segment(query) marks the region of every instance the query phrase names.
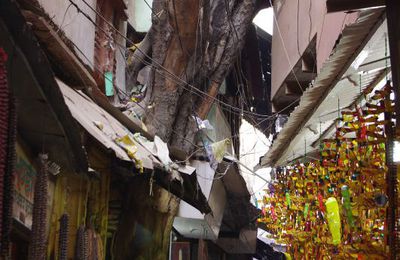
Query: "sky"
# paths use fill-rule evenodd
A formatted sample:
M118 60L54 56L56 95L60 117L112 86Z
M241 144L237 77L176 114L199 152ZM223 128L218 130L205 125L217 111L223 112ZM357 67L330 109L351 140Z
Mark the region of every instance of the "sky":
M271 8L266 8L268 9L264 9L260 10L253 20L253 23L271 35L273 34L273 9Z

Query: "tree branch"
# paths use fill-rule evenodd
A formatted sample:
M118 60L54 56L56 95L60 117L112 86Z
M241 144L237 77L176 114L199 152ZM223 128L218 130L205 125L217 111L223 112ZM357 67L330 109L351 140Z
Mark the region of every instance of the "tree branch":
M127 73L128 85L129 83L133 84L136 84L139 71L145 66L146 55L149 56L151 55L152 37L153 31L152 26L142 41L139 45L140 50L136 49L130 58L132 62L127 68Z

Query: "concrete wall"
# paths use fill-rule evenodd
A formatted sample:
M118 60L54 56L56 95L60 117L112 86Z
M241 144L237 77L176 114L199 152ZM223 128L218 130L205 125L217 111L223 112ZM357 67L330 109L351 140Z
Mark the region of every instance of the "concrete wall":
M129 0L128 9L128 21L133 27L136 31L141 32L146 32L150 29L151 25L151 10L148 5L152 6L153 0Z
M56 24L64 31L66 35L84 54L82 54L76 47L75 50L76 53L86 65L95 70L94 66L95 44L95 27L92 22L87 19L82 13L78 13L77 9L67 0L39 0L39 2ZM116 47L116 73L115 77L117 86L124 92L126 92L125 83L125 69L126 65L125 58L125 49L120 45L125 46L125 39L117 34L116 41L120 44L114 47ZM85 5L84 1L75 1L81 10L90 16L93 21L96 21L96 16L95 12ZM126 35L127 27L127 21L120 23L118 30L124 35ZM96 0L84 0L88 3L96 10Z
M116 42L117 40L118 44L116 47L116 76L115 74L116 80L116 84L119 89L123 92L127 94L128 94L126 88L126 76L125 78L126 70L126 56L125 58L126 49L121 46L126 46L126 40L121 36L117 36ZM127 29L127 23L128 22L124 21L120 23L120 27L117 29L124 35L126 35Z
M95 27L81 12L80 14L72 4L70 7L70 2L67 0L38 0L41 5L57 25L64 31L66 35L84 54L83 56L76 48L76 52L83 62L93 68L94 60L94 49ZM94 22L96 20L96 14L81 1L75 1L81 10L90 16ZM85 0L94 8L96 8L96 0Z
M275 12L278 25L274 24L274 28L272 44L272 97L273 97L291 71L292 67L297 63L312 39L316 36L317 67L317 71L319 71L323 63L329 56L344 26L354 22L358 16L357 12L352 14L338 13L326 14L326 0L277 0L274 5ZM287 54L284 52L286 47Z

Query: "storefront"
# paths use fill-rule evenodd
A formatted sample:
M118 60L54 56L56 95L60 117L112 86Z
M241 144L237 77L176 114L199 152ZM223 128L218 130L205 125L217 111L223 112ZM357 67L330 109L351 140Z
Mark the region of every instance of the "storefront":
M28 154L26 146L24 150L22 143L18 142L16 147L17 151L16 166L13 181L13 194L12 219L13 217L11 235L11 259L27 259L28 255L28 250L32 224L32 214L33 206L34 186L37 174L35 167L32 163L32 158Z

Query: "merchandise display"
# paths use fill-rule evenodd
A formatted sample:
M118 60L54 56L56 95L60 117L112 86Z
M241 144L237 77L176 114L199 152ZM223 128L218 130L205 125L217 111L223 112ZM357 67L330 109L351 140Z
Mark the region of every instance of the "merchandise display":
M287 253L294 259L388 259L388 236L387 209L388 205L386 148L388 140L386 131L391 126L393 107L389 97L392 89L388 83L382 90L376 91L369 97L366 104L351 111L342 111L336 126L336 132L333 138L322 140L320 146L320 158L312 161L298 161L291 165L285 167L277 168L275 181L271 183L265 193L263 200L263 215L258 221L264 223L275 242L287 246Z

